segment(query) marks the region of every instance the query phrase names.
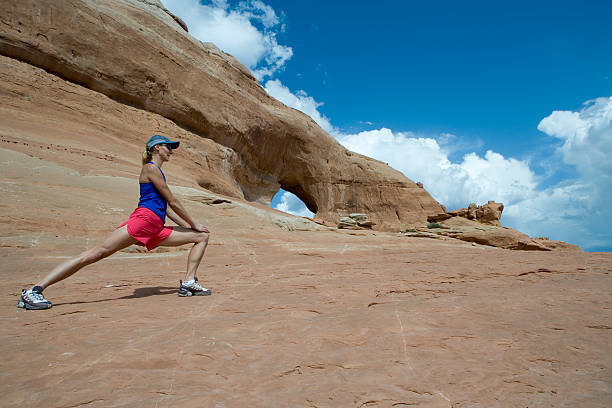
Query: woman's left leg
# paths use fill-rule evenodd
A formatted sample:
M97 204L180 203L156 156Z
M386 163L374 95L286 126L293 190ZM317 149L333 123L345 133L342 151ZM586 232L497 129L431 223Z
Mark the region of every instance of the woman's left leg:
M137 240L130 236L127 230L127 225L115 230L105 239L101 245L82 253L78 256L59 265L55 268L44 278L36 285L43 289L72 275L85 266L91 264L111 255L112 254L137 242Z

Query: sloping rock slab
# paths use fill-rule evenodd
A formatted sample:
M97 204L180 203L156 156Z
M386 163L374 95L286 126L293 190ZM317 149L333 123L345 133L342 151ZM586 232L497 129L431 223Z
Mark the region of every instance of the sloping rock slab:
M431 232L469 242L474 242L483 245L515 250L528 250L551 251L553 248L544 245L540 242L533 240L525 234L511 228L486 225L460 217L455 217L445 221L442 228L430 230Z
M555 250L564 249L562 250L583 251L579 246L568 243L562 241L552 240L545 238L534 238L533 240L546 247Z

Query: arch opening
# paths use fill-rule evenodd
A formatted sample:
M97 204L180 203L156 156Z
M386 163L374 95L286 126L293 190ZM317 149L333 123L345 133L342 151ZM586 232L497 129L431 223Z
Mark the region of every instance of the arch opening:
M271 201L271 208L273 208L283 212L298 216L313 218L315 215L301 199L295 194L282 188L280 188Z

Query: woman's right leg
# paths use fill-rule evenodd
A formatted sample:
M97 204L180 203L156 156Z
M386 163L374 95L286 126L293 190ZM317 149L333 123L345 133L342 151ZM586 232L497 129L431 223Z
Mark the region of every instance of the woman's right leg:
M72 275L85 266L96 262L112 254L137 242L137 240L131 237L127 231L127 225L126 225L112 232L104 241L101 245L82 253L78 256L59 265L37 284L43 289Z
M196 231L190 228L175 226L171 235L159 244L161 246L180 246L185 244L194 243L194 244L189 253L185 280L189 281L195 279L196 272L204 255L208 242L210 234Z
M199 265L203 257L208 243L209 233L195 231L194 229L177 226L173 227L173 231L170 236L160 243L160 246L178 246L190 243L194 243L189 253L185 281L182 281L179 290L179 296L199 296L210 295L211 291L203 287L199 284L195 275Z

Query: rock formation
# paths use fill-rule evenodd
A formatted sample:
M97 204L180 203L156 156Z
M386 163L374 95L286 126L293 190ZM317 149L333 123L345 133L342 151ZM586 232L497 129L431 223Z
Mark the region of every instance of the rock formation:
M502 203L497 203L489 200L485 205L477 206L474 202L465 208L433 215L428 217L428 229L418 228L404 233L409 236L432 238L449 237L478 244L514 250L533 250L548 251L561 248L580 251L579 247L562 242L545 239L534 239L514 229L502 226L499 221L504 207Z
M488 201L488 203L479 207L474 203L472 203L466 208L461 209L449 212L450 215L466 218L470 220L474 220L480 223L490 225L501 226L500 219L504 206L502 203L497 203L493 201Z
M468 207L452 211L430 216L428 218L428 222L437 222L446 220L455 217L462 217L467 219L476 221L482 224L497 226L501 226L500 219L504 207L502 203L497 203L493 201L488 201L488 203L479 207L475 203L471 203Z
M33 65L123 103L163 116L192 133L231 150L233 159L229 166L217 171L226 173L233 182L232 188L220 192L250 201L269 204L279 187L296 194L321 221L337 223L340 217L356 212L368 214L379 230L398 230L408 224L424 224L428 216L445 210L426 191L384 163L347 151L307 116L284 105L268 95L246 68L231 56L222 52L212 44L200 42L189 35L183 26L156 0L108 0L102 1L26 0L4 3L0 37L0 53ZM215 185L203 184L214 191ZM202 178L202 174L194 174L193 178Z

